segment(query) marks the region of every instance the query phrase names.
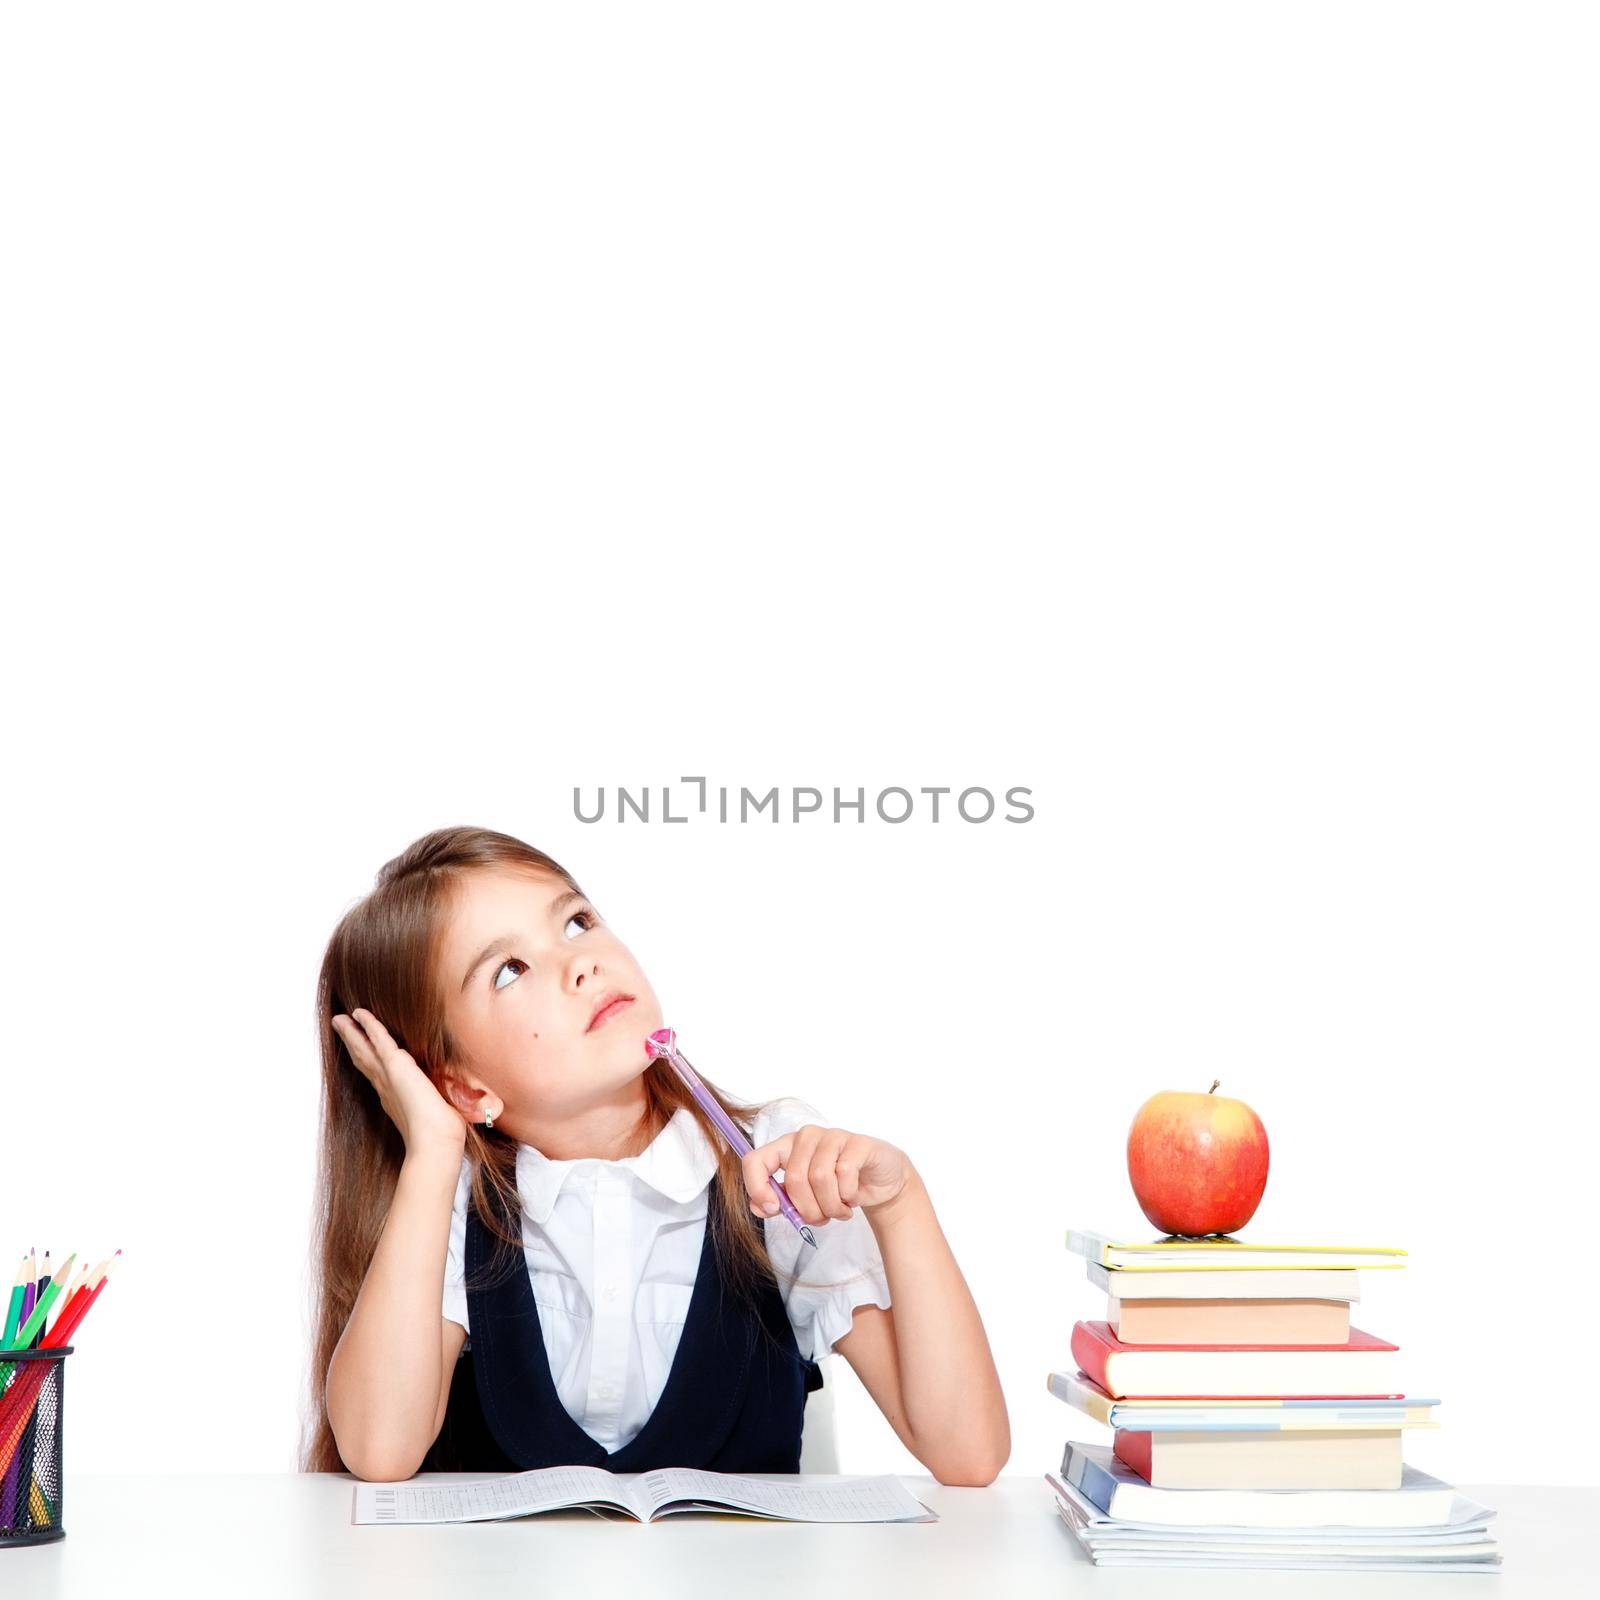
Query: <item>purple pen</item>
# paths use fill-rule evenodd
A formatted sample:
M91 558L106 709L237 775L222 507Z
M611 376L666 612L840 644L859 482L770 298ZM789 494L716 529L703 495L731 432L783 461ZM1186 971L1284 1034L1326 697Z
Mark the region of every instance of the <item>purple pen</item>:
M673 1066L696 1100L723 1134L737 1154L742 1157L749 1154L753 1148L748 1140L707 1089L677 1047L675 1030L663 1027L648 1036L645 1042L647 1051L653 1059L665 1059ZM769 1181L777 1194L781 1213L789 1219L806 1243L816 1249L816 1239L794 1207L783 1186L774 1175L769 1175Z

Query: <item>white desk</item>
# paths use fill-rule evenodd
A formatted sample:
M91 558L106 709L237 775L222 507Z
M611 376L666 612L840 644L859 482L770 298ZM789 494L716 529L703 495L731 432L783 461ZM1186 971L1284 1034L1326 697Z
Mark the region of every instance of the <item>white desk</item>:
M901 1480L943 1520L933 1524L855 1526L786 1524L702 1515L674 1516L649 1526L575 1510L500 1523L430 1527L351 1527L352 1479L337 1475L68 1476L64 1504L66 1537L52 1545L0 1551L0 1595L7 1600L167 1600L196 1595L245 1600L258 1596L363 1600L367 1597L516 1596L529 1600L652 1600L659 1596L707 1600L741 1591L768 1600L872 1596L900 1600L987 1595L988 1600L1079 1594L1108 1597L1340 1596L1340 1600L1467 1596L1482 1600L1548 1600L1597 1592L1593 1550L1585 1546L1600 1525L1600 1488L1463 1487L1465 1493L1495 1509L1505 1561L1498 1574L1352 1574L1206 1571L1154 1572L1093 1568L1057 1514L1044 1476L1008 1471L989 1488L954 1488L908 1473Z

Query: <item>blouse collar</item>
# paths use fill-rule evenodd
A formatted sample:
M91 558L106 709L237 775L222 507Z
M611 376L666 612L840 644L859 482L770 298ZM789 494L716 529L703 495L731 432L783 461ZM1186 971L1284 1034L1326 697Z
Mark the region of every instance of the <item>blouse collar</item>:
M551 1159L531 1145L519 1144L517 1155L517 1185L525 1211L538 1225L546 1224L564 1182L577 1167L586 1165L625 1170L672 1201L681 1203L695 1198L706 1186L717 1168L717 1156L691 1109L680 1106L641 1154L611 1161L598 1158Z

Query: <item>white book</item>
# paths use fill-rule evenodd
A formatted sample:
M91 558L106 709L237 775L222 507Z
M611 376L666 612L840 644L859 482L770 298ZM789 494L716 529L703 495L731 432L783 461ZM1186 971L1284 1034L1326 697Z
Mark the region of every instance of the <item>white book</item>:
M1371 1399L1367 1398L1288 1399L1281 1397L1249 1399L1212 1399L1171 1397L1159 1400L1119 1400L1112 1397L1084 1373L1058 1370L1048 1373L1047 1386L1051 1393L1099 1423L1114 1429L1208 1431L1312 1430L1395 1428L1439 1428L1431 1413L1440 1401L1430 1398Z
M1438 1538L1368 1541L1346 1538L1322 1541L1310 1541L1297 1537L1268 1541L1228 1538L1233 1529L1197 1530L1177 1540L1150 1533L1123 1536L1098 1532L1088 1525L1058 1496L1056 1504L1063 1520L1073 1527L1084 1547L1095 1554L1133 1552L1171 1558L1185 1554L1259 1557L1288 1555L1327 1559L1355 1556L1386 1560L1458 1559L1499 1553L1499 1542L1484 1532Z
M1187 1549L1197 1540L1221 1540L1262 1549L1297 1544L1321 1547L1359 1547L1364 1550L1395 1549L1406 1543L1434 1545L1477 1542L1484 1537L1496 1513L1457 1491L1449 1521L1431 1528L1319 1526L1281 1528L1228 1525L1189 1527L1131 1519L1113 1519L1054 1471L1044 1474L1069 1519L1081 1524L1088 1539L1100 1544L1125 1539Z
M1355 1268L1284 1268L1269 1272L1230 1270L1207 1271L1135 1271L1108 1267L1089 1259L1086 1264L1088 1280L1111 1295L1126 1301L1137 1299L1320 1299L1359 1302L1359 1271Z
M1230 1568L1267 1570L1370 1571L1496 1571L1503 1557L1500 1543L1491 1537L1436 1547L1399 1546L1392 1550L1305 1546L1266 1547L1207 1542L1190 1546L1116 1545L1094 1539L1079 1527L1059 1500L1058 1511L1094 1564L1107 1567Z
M1453 1487L1408 1464L1398 1489L1175 1489L1155 1487L1135 1473L1107 1447L1068 1441L1059 1476L1107 1516L1115 1520L1132 1519L1173 1526L1213 1528L1222 1525L1304 1529L1315 1526L1352 1528L1397 1527L1413 1530L1447 1522L1457 1495Z
M606 1508L649 1522L679 1512L715 1512L814 1523L934 1522L940 1519L892 1475L870 1477L817 1474L734 1475L679 1467L625 1475L593 1467L572 1465L469 1480L358 1482L355 1486L352 1523L376 1525L429 1524L508 1519L563 1509Z
M1372 1570L1491 1570L1501 1559L1501 1544L1486 1531L1496 1513L1457 1493L1448 1523L1432 1528L1354 1528L1339 1526L1264 1528L1229 1525L1182 1527L1146 1522L1113 1520L1056 1473L1046 1472L1059 1513L1096 1565L1249 1566L1337 1570L1348 1567Z

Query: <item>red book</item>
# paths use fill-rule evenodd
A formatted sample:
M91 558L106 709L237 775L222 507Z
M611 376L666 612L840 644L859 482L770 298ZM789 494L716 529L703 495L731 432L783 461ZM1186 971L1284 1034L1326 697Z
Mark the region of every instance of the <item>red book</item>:
M1347 1343L1330 1345L1127 1345L1118 1340L1106 1321L1079 1321L1070 1339L1072 1353L1082 1371L1115 1398L1155 1399L1160 1398L1403 1398L1396 1387L1398 1346L1353 1327Z
M1147 1482L1153 1482L1153 1436L1149 1430L1117 1429L1114 1435L1114 1455Z

